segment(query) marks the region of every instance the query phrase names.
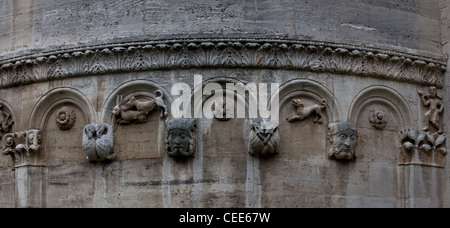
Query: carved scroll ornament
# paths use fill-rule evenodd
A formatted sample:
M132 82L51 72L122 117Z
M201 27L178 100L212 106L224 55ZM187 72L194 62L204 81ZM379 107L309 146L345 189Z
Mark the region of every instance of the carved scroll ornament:
M42 141L43 137L41 131L32 129L34 130L30 130L13 133L9 133L4 136L3 141L3 154L12 156L14 167L31 166L45 166L45 153L44 149L42 145Z
M74 110L66 106L65 106L58 111L56 115L56 122L58 127L62 130L69 130L74 126L76 119L76 115Z
M447 153L446 146L445 148L446 135L442 133L431 133L427 131L406 129L407 130L400 131L400 140L401 144L400 149L401 150L400 157L400 165L409 165L413 164L430 166L439 167L444 167L445 157Z

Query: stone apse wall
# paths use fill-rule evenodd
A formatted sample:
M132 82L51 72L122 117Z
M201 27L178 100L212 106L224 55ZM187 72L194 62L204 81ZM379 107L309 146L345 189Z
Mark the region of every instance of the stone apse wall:
M9 0L0 2L0 118L3 155L0 156L0 207L449 207L450 173L447 162L448 136L449 78L446 74L448 46L448 22L450 2L442 0L376 1L328 1L322 0L228 1L76 0L51 1L41 0ZM263 103L251 90L244 95L224 88L230 83L237 85L279 84L279 125L265 130L270 121L248 117L253 98ZM191 114L202 107L212 111L213 118L175 118L173 108L181 94L172 88L180 83L189 89L189 93L204 92L200 103L192 100L182 105L191 107ZM235 114L228 100L224 103L211 98L211 85L225 89L223 93L245 107L247 118L224 118L221 114ZM200 76L203 80L196 84L194 78ZM256 87L256 95L263 89Z

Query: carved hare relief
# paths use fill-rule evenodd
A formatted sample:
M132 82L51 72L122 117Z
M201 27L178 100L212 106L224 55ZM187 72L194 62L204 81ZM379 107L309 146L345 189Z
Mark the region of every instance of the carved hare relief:
M165 118L168 114L167 107L163 99L163 94L159 89L156 92L157 97L155 98L143 100L137 100L136 96L132 96L128 101L124 102L122 100L122 96L120 95L117 97L116 106L114 107L112 112L116 117L119 125L125 125L135 123L144 123L148 121L148 116L155 108L161 110L161 118Z
M312 115L316 115L315 116L314 122L317 123L321 124L323 122L322 117L322 110L326 108L326 101L322 99L322 105L314 104L310 106L306 107L305 108L305 103L300 99L293 99L292 102L293 104L296 108L296 114L292 116L287 119L289 122L293 122L297 120L301 121Z

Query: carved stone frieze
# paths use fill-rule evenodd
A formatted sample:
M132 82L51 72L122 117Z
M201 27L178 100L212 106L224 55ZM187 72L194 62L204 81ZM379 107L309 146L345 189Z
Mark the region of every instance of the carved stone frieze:
M138 98L135 96L133 96L129 99L125 101L122 101L122 96L118 95L116 104L117 103L112 112L115 116L119 125L125 125L135 123L144 123L148 121L148 117L151 112L157 109L161 111L161 118L168 116L168 110L163 99L163 93L160 91L156 91L157 97L153 98Z
M445 147L446 135L442 133L431 133L427 131L406 129L400 132L400 151L401 149L399 165L408 165L413 164L430 166L437 167L444 167L445 157L447 152Z
M278 147L280 139L279 131L278 130L278 126L274 126L271 121L264 120L260 118L251 120L248 141L249 154L252 156L265 157L275 156L278 152Z
M183 159L191 157L195 154L196 149L196 145L197 123L195 119L189 119L179 118L181 119L166 120L166 128L165 132L166 138L166 153L171 157L178 159Z
M194 67L249 68L263 68L296 69L300 70L329 72L379 77L390 80L413 82L424 85L434 85L442 88L446 63L446 58L442 56L431 57L360 46L322 42L290 40L238 39L186 39L112 44L82 48L61 50L1 60L0 65L0 87L5 87L55 79L83 75L95 75L107 73L130 71L142 71L158 69L190 68Z
M33 129L31 130L23 131L14 133L10 133L6 134L3 138L3 154L12 156L14 167L31 166L45 166L45 153L44 149L42 145L42 138L43 140L42 132Z
M56 117L56 122L58 127L62 130L69 130L74 126L76 119L76 115L74 110L66 106L64 106L57 112Z
M91 162L104 161L108 161L116 159L116 154L114 153L114 149L113 128L109 124L101 123L99 124L89 124L84 127L83 133L82 146L84 150L87 155L87 159Z
M333 123L329 124L328 131L328 138L331 142L331 146L329 150L328 156L330 159L348 161L355 160L356 158L355 148L357 144L358 134L356 126L352 123L344 122L339 122L337 123Z

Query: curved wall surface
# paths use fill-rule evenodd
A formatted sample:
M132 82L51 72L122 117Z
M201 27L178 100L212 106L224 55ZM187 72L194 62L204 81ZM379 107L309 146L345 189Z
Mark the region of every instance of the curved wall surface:
M280 0L276 1L240 1L62 0L9 0L0 2L0 119L3 154L0 158L0 207L445 207L449 206L447 156L449 85L447 72L448 34L446 23L450 2L445 0L373 1ZM261 96L266 92L280 104L271 108L280 116L275 128L263 129L269 120L257 121L251 113L266 106ZM224 104L219 102L220 93L232 97ZM229 118L207 114L230 113L235 115ZM228 104L235 101L236 113Z

